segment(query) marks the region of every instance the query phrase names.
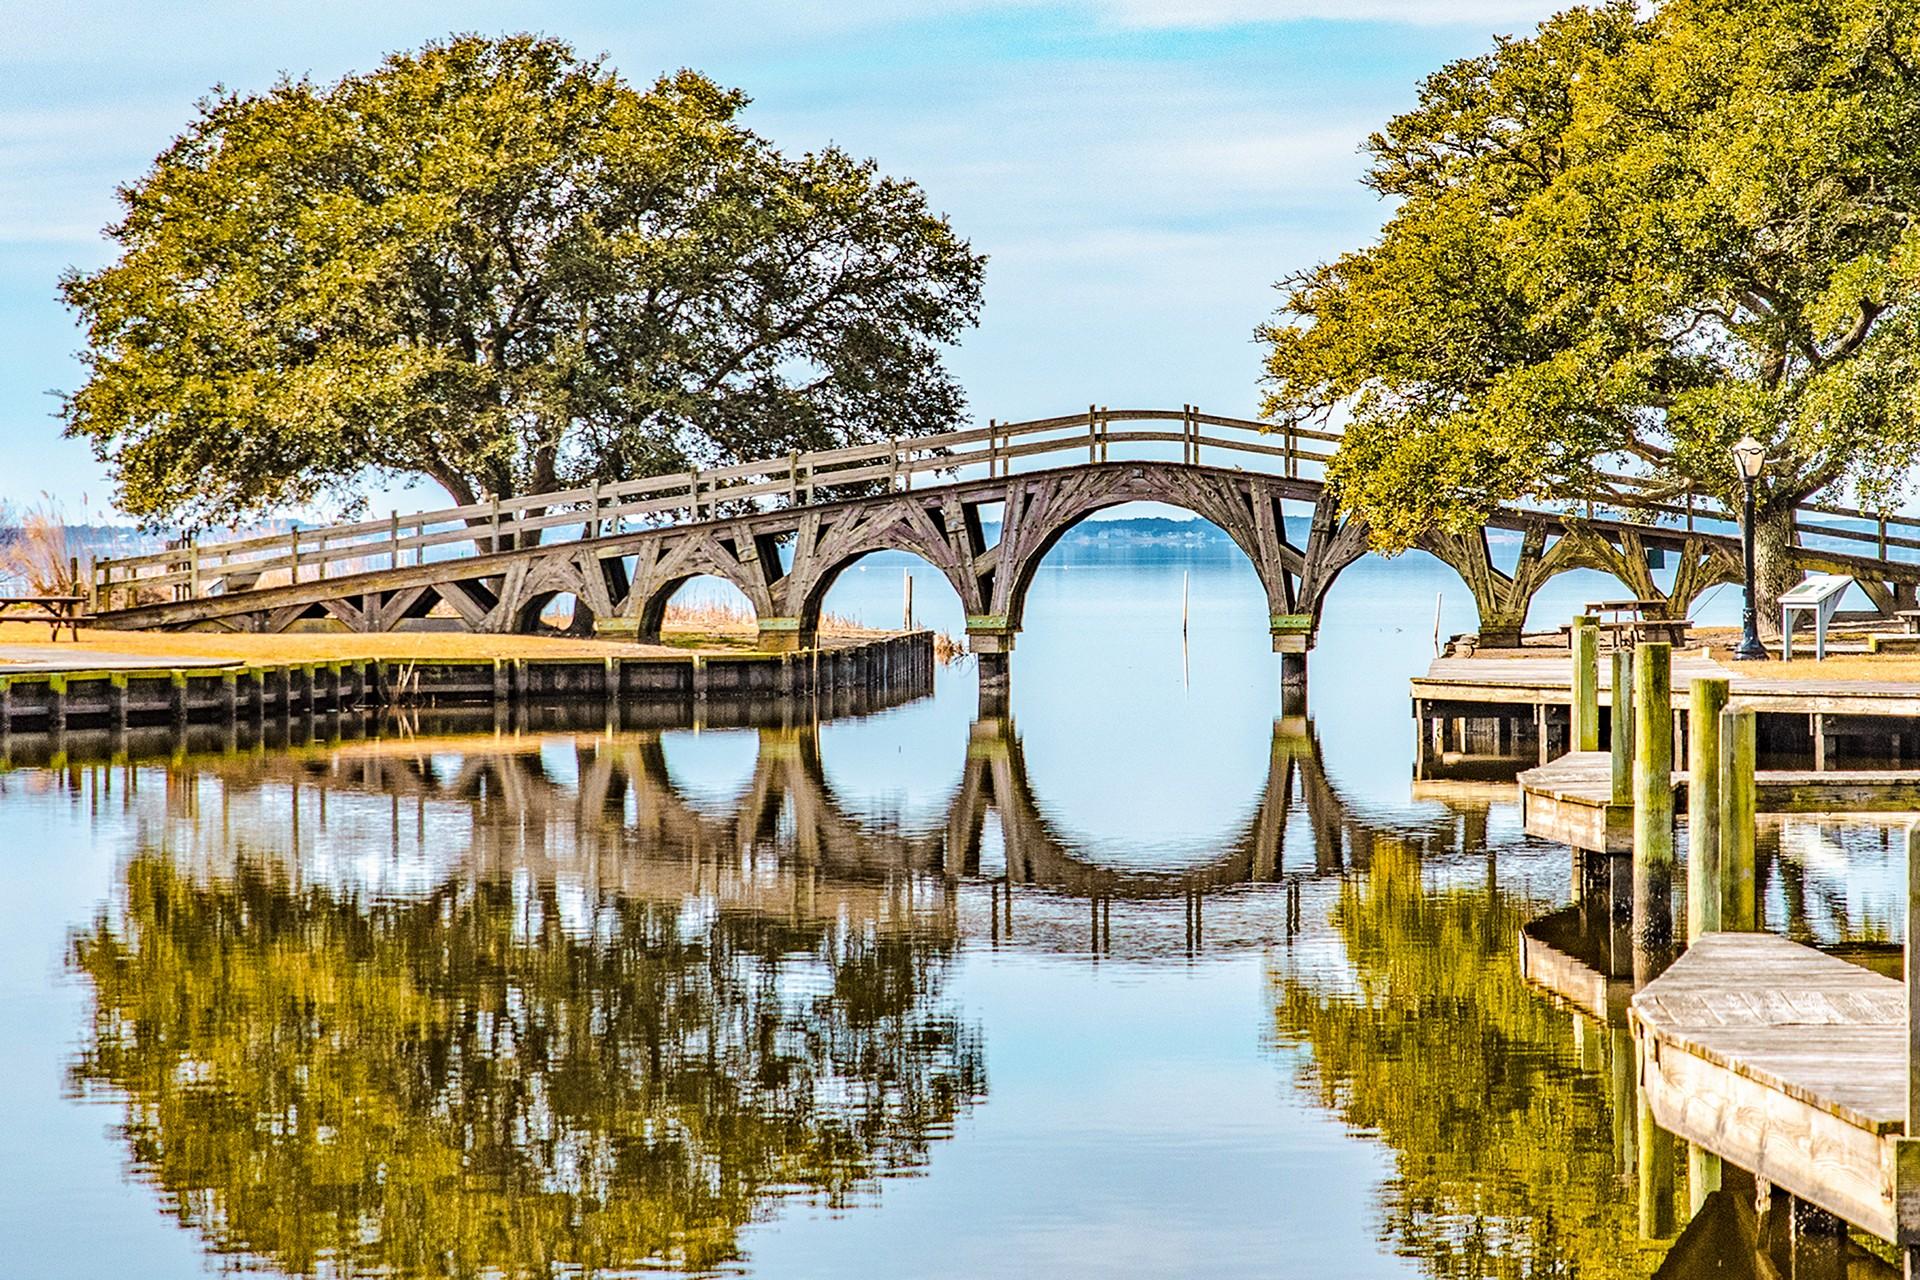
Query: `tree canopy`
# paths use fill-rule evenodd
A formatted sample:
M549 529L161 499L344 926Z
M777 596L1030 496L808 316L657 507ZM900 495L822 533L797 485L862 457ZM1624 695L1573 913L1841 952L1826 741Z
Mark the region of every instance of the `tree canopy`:
M977 319L984 259L928 208L922 190L834 147L789 157L740 123L747 96L685 69L642 91L556 40L524 36L450 38L327 85L287 78L259 95L217 91L143 177L119 192L125 215L107 231L121 253L101 270L66 274L61 291L87 327L87 379L62 407L69 434L86 438L112 471L124 511L199 527L301 503L350 507L368 478L428 477L461 502L951 428L964 404L940 352Z
M1689 488L1735 502L1739 487L1727 451L1745 433L1767 444L1770 462L1758 496L1763 593L1792 578L1783 556L1795 503L1850 486L1869 504L1894 496L1920 443L1920 231L1920 6L1905 0L1669 0L1643 15L1627 1L1560 13L1526 38L1500 38L1490 52L1451 63L1421 84L1417 106L1368 139L1369 185L1394 205L1375 243L1286 278L1282 313L1261 332L1268 345L1266 413L1277 421L1345 420L1345 441L1331 470L1348 511L1366 518L1377 547L1397 551L1430 529L1469 530L1494 506L1523 497L1620 497L1598 478L1603 462L1626 462L1663 493Z

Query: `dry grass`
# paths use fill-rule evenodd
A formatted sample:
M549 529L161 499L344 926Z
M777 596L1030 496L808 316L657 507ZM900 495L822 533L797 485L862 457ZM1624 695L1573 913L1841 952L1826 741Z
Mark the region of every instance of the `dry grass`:
M81 594L91 568L91 556L77 557L70 546L64 513L50 497L43 497L43 501L19 514L16 525L0 544L0 574L26 583L32 594L53 595ZM14 524L5 511L0 511L0 523Z
M1711 656L1746 677L1769 680L1797 680L1920 683L1920 654L1880 655L1854 654L1834 654L1819 662L1808 656L1784 662L1777 660L1736 662L1731 659L1730 647L1714 647Z
M739 636L755 638L758 632L757 616L747 604L724 600L696 599L691 601L675 601L668 604L662 623L663 634L694 634L719 638ZM885 634L882 629L867 627L841 615L823 612L819 623L821 635L832 637L864 637ZM550 610L542 615L541 623L558 631L569 625L570 613L564 608Z

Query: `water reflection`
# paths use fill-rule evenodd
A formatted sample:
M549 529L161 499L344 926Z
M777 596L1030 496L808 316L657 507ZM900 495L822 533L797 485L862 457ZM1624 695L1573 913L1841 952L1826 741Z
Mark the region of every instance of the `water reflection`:
M121 799L142 812L143 837L112 906L72 942L71 965L92 984L95 1014L72 1081L127 1098L123 1133L136 1167L213 1250L298 1274L530 1275L661 1261L702 1272L740 1259L740 1229L785 1195L842 1207L874 1191L879 1177L911 1171L987 1089L980 1035L942 990L957 942L952 902L914 892L911 850L881 838L858 842L790 776L806 772L789 735L775 739L735 820L712 820L673 800L654 734L594 741L531 739L367 742L318 754L216 759L175 766L143 794L132 770L118 776ZM833 877L810 873L827 846L842 854ZM88 789L113 786L114 771L91 770Z
M1381 1240L1437 1277L1644 1276L1632 1199L1623 1193L1619 1130L1606 1087L1603 1046L1577 1045L1571 1017L1527 988L1514 957L1518 928L1542 904L1503 885L1490 858L1478 877L1461 864L1431 868L1408 840L1377 839L1365 871L1341 882L1330 913L1339 951L1291 956L1274 970L1276 1034L1312 1049L1306 1088L1350 1125L1379 1135L1394 1151L1395 1175L1380 1192Z
M504 1275L627 1269L747 1270L755 1247L747 1227L802 1201L836 1211L882 1198L887 1178L924 1172L963 1117L987 1107L988 1031L959 978L969 963L1053 961L1150 977L1232 962L1265 970L1269 1061L1299 1065L1299 1098L1380 1144L1392 1166L1373 1207L1376 1244L1432 1277L1685 1274L1702 1256L1755 1258L1754 1215L1724 1195L1688 1218L1684 1156L1664 1176L1680 1222L1646 1232L1631 1050L1605 998L1587 1017L1526 984L1517 953L1523 925L1545 915L1579 932L1592 912L1565 908L1567 855L1515 836L1510 794L1484 785L1425 784L1400 808L1352 802L1304 717L1273 721L1264 779L1191 856L1153 860L1083 830L1036 790L1016 723L1002 715L972 722L932 800L909 810L831 785L817 723L773 708L701 727L733 757L725 785L697 766L686 725L578 725L561 716L475 735L458 721L324 726L287 745L204 736L163 743L160 764L128 762L124 740L86 761L75 735L34 779L131 834L108 905L71 939L69 961L93 998L72 1087L122 1101L120 1130L136 1172L223 1259L295 1274ZM1762 844L1770 920L1829 942L1887 938L1904 869L1876 835L1799 825ZM1375 1270L1364 1239L1339 1247Z

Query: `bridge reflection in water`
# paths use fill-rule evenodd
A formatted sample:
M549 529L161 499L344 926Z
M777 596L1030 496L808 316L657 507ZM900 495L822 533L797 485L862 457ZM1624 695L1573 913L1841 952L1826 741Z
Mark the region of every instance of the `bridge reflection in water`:
M1307 720L1275 722L1265 783L1205 854L1177 866L1128 866L1112 844L1072 834L1037 796L1014 723L1002 716L974 722L941 799L915 818L835 791L813 722L746 728L753 761L727 795L682 781L673 729L368 736L261 751L182 751L156 766L65 761L49 776L133 834L115 899L71 941L70 965L90 985L95 1011L71 1070L75 1089L125 1099L122 1128L135 1167L178 1219L235 1262L289 1272L516 1275L661 1263L700 1271L740 1262L744 1229L784 1199L849 1206L920 1170L961 1117L989 1097L986 1043L952 984L966 950L1022 949L1123 965L1220 954L1264 954L1273 1018L1270 1042L1317 1104L1387 1144L1395 1170L1379 1193L1380 1242L1435 1276L1646 1276L1661 1268L1666 1243L1641 1244L1636 1200L1637 1128L1606 1034L1528 988L1514 960L1521 925L1545 905L1525 881L1549 855L1487 836L1495 789L1428 785L1419 812L1367 813L1328 778ZM1682 1244L1696 1253L1715 1222L1752 1227L1738 1205L1714 1201ZM1676 1248L1663 1273L1692 1275L1693 1253Z
M1285 939L1298 917L1263 900L1236 914L1226 898L1366 866L1383 827L1356 813L1326 775L1309 720L1289 717L1274 721L1265 782L1239 821L1178 865L1137 865L1128 850L1062 830L1034 792L1013 720L993 715L973 722L950 789L929 817L914 822L838 795L823 769L818 721L733 728L752 737L753 762L736 794L720 799L680 784L669 761L674 728L577 729L560 720L491 735L368 734L369 724L343 726L347 736L265 746L217 729L149 743L171 745L161 806L140 792L135 764L86 763L68 753L48 761L96 805L117 799L136 808L153 841L202 878L232 878L244 860L275 862L283 875L313 884L345 880L356 894L410 893L451 882L527 878L584 893L710 899L723 906L832 900L871 915L898 898L920 919L945 912L955 930L1001 943L1100 953L1257 945ZM1429 849L1456 852L1479 847L1489 801L1482 795L1423 823L1391 829ZM1160 899L1186 899L1186 923L1172 932ZM1208 923L1217 902L1225 932Z

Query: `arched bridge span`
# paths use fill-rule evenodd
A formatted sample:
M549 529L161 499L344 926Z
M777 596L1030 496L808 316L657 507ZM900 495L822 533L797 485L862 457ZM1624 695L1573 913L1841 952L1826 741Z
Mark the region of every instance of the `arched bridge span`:
M775 459L716 470L589 487L279 536L180 548L98 564L90 592L100 626L274 631L319 618L359 631L395 630L437 611L479 631L530 630L555 595L573 595L603 633L657 640L669 597L692 576L713 575L735 584L753 606L766 647L811 646L827 590L849 565L880 550L911 551L941 571L962 604L985 691L1003 685L1032 579L1044 556L1073 525L1117 504L1147 500L1186 509L1218 525L1249 558L1266 592L1272 641L1290 681L1301 681L1330 589L1342 571L1366 551L1370 534L1321 479L1339 436L1204 414L1193 409L1105 411ZM1739 578L1738 541L1725 513L1705 504L1654 502L1631 477L1614 477L1593 503L1512 507L1469 533L1429 532L1418 544L1455 569L1472 591L1484 644L1515 642L1533 596L1551 577L1576 568L1600 569L1680 617L1706 587ZM1859 547L1859 554L1801 545L1794 552L1802 566L1852 575L1882 612L1914 606L1920 563L1889 559L1888 516L1871 530L1848 508L1809 507L1838 519L1805 526L1810 535ZM1519 534L1512 569L1488 541L1488 528ZM1678 557L1673 584L1661 591L1649 566L1658 554ZM998 538L986 537L997 508Z

